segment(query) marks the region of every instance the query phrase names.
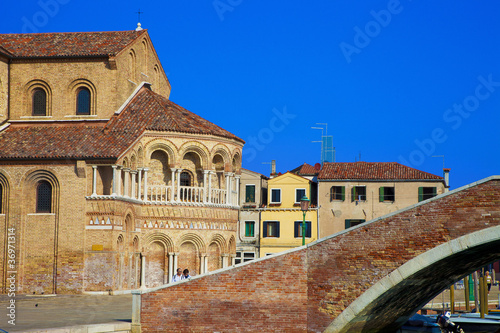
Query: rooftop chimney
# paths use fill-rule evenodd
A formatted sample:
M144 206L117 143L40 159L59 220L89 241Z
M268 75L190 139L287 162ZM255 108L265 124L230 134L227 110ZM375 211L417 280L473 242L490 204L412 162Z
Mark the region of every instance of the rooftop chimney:
M449 182L449 175L450 169L448 168L444 168L443 171L444 180L445 184L445 192L448 192L450 187Z

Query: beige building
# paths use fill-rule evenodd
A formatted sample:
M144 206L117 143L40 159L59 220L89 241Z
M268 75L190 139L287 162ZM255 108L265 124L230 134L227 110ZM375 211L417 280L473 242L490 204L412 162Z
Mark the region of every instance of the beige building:
M238 234L236 246L236 253L235 264L237 264L252 260L259 257L260 237L260 222L261 208L267 204L267 187L268 177L263 175L246 169L242 169L240 183L240 205Z
M374 162L356 162L354 163L325 163L318 175L318 194L320 237L325 237L361 223L398 210L443 193L448 190L444 178L396 163ZM446 180L449 169L445 169Z
M229 132L170 101L170 85L146 30L113 32L16 34L0 34L0 237L3 243L0 252L0 290L6 293L10 271L16 271L16 292L33 294L104 292L156 286L169 282L176 267L187 268L195 275L228 266L236 252L239 182L243 141Z

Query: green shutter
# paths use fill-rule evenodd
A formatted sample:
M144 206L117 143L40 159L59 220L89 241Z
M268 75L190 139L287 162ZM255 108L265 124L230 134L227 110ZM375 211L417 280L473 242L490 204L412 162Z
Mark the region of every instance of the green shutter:
M355 200L355 187L352 187L351 190L351 201L354 202Z
M342 186L341 189L341 200L344 201L345 201L345 186Z
M280 236L280 222L278 222L280 221L276 222L277 227L276 236L277 237L279 238Z
M255 201L255 186L251 185L247 185L246 188L246 195L245 202L250 203L254 203Z
M345 222L345 229L351 228L350 227L351 222L350 224L351 219L350 221L350 219L346 219Z
M263 228L262 232L263 238L266 238L267 236L267 222L263 222Z
M423 187L419 187L418 190L418 200L419 202L423 201Z
M437 189L438 188L434 187L431 189L433 190L432 195L433 193L433 197L436 196L437 196Z
M385 198L384 187L379 187L379 202L384 202L385 200Z

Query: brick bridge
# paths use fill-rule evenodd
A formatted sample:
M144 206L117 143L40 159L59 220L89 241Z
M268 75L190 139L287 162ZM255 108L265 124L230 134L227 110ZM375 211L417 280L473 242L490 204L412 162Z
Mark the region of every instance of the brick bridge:
M484 265L500 258L500 176L493 176L394 213L322 239L303 247L197 277L185 282L134 292L133 329L137 332L165 332L169 331L196 332L257 332L393 332L411 315L449 285Z

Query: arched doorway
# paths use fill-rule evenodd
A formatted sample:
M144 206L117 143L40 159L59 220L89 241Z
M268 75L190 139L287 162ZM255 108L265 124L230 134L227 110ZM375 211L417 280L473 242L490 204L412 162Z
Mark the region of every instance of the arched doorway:
M191 276L199 274L200 261L199 260L199 252L197 248L193 243L188 241L183 243L180 247L178 263L178 268L185 269L187 268L190 272Z

